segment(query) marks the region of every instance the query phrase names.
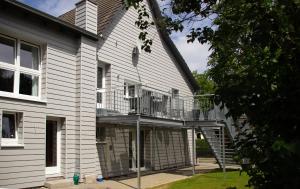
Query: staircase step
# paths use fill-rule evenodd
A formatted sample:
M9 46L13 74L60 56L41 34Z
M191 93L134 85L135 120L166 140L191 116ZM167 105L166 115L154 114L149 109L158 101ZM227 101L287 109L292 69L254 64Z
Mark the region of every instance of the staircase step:
M45 183L45 187L47 187L49 189L60 189L69 187L73 186L73 181L71 180L63 179L59 179L61 180L56 180L46 181Z

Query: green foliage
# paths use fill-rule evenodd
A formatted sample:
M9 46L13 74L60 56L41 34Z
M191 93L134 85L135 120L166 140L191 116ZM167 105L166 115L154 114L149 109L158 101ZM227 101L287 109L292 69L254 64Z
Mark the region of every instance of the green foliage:
M218 86L216 93L230 110L229 115L236 119L245 114L252 128L240 134L237 143L238 153L241 158L245 157L250 158L250 165L246 170L251 178L249 182L257 188L300 188L300 147L300 132L299 128L300 120L300 72L299 57L300 59L299 23L296 18L300 17L300 4L296 1L245 1L227 0L221 2L215 7L219 15L215 21L218 26L210 40L213 52L211 56L210 64L211 68L210 75Z
M203 139L197 139L196 142L196 151L197 157L212 157L214 156L212 151L207 141Z
M126 8L133 7L137 10L138 16L137 21L135 21L135 24L141 31L138 38L139 38L139 40L143 41L143 43L141 47L145 52L151 52L151 46L153 42L153 39L149 38L148 35L149 33L147 32L148 28L152 25L154 25L154 23L150 18L149 14L146 8L145 4L142 3L142 0L128 0L124 3L126 3Z
M216 89L215 88L215 84L211 78L210 78L208 73L207 71L201 74L196 71L193 71L193 75L197 82L200 87L200 91L197 92L198 97L197 95L196 99L198 100L198 104L194 105L197 107L200 107L200 109L203 113L205 117L207 117L210 110L214 108L214 96L209 95L212 94L214 94Z
M215 90L215 84L211 78L209 77L208 72L205 72L201 74L196 71L193 71L192 73L198 84L201 88L199 92L199 94L214 94Z

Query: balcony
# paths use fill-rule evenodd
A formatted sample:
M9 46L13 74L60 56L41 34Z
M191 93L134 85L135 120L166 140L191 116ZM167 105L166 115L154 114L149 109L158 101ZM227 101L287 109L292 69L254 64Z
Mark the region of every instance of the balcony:
M217 107L214 103L214 95L185 96L172 95L172 93L155 89L140 85L128 92L123 88L114 89L105 92L97 93L97 117L99 118L109 116L140 115L145 117L184 121L198 121L217 120Z

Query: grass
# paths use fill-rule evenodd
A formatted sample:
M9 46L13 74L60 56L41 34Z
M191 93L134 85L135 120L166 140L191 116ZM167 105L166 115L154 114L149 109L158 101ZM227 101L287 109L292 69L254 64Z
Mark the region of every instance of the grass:
M169 184L154 188L152 189L248 189L250 188L246 187L249 177L245 173L241 173L241 177L239 171L233 171L229 172L226 172L225 175L221 172L217 172L198 175L192 177L187 179L175 182Z

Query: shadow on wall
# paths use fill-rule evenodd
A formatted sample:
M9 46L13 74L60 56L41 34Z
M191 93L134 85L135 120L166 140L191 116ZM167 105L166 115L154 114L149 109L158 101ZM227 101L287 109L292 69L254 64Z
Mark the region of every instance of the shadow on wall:
M185 166L190 165L190 161L188 141L187 132L183 130L167 129L158 129L152 130L148 129L150 130L145 130L145 141L144 145L145 149L144 158L144 162L147 170L158 170L172 168L177 168ZM97 144L98 156L99 159L101 172L104 177L112 177L117 176L126 175L132 172L129 167L129 128L123 128L116 126L111 125L109 126L107 125L105 132L105 141Z
M105 128L105 141L102 142L97 144L98 157L99 159L101 172L104 177L110 177L122 175L130 173L129 172L129 160L128 147L127 149L128 143L128 134L129 130L127 129L109 126Z
M154 135L154 146L153 144L154 150L154 164L153 166L155 170L165 169L170 168L175 168L190 165L189 146L188 147L189 144L187 138L187 133L186 131L170 129L158 129L153 133Z

